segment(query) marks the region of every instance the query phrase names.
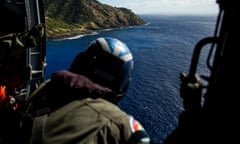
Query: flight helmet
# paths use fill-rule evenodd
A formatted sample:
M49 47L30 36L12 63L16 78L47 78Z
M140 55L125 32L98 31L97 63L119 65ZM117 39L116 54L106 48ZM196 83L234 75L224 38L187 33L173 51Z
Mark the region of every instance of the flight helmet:
M70 71L83 75L87 77L94 82L100 85L107 87L111 89L115 92L120 95L124 95L129 87L129 83L131 79L131 73L133 69L133 63L134 63L132 54L130 50L126 44L119 40L115 38L109 37L100 37L90 43L85 51L79 53L75 58L70 68Z

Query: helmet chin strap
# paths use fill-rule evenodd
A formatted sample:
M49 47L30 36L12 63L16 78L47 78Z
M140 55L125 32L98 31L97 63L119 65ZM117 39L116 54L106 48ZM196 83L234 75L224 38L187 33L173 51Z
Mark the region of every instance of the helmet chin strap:
M126 93L122 91L120 92L116 95L116 99L117 103L124 97Z

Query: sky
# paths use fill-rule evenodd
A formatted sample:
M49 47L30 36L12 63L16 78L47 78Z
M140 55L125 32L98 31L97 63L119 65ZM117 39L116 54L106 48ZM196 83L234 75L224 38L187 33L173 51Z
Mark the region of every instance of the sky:
M98 0L99 2L110 5L116 7L124 7L132 10L134 13L139 14L189 14L194 14L203 15L208 14L212 15L212 14L216 15L218 13L219 9L218 5L215 0Z

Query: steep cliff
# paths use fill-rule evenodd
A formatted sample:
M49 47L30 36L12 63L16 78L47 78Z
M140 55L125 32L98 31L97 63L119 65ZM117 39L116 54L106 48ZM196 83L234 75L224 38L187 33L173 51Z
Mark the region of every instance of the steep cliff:
M46 17L47 37L51 39L52 38L59 38L77 35L82 34L90 33L96 30L106 29L113 28L119 28L131 26L144 24L146 22L142 18L132 12L130 9L113 7L99 2L96 0L46 0L46 10L45 8Z

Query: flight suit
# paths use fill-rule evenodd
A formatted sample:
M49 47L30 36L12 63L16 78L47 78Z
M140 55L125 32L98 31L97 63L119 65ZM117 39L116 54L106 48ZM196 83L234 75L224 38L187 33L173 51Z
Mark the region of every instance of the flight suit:
M69 98L73 100L67 102L64 106L55 106L53 111L44 115L39 116L41 120L37 121L38 117L35 118L33 126L32 139L32 143L37 144L37 143L48 144L118 144L122 143L127 144L141 143L146 144L150 143L150 139L148 135L140 123L131 116L126 113L120 109L117 105L102 98L98 96L96 97L87 96L87 97L82 96L79 99L75 98ZM108 88L103 88L100 86L93 83L84 77L79 77L79 76L66 71L62 71L55 76L50 83L54 83L56 84L51 84L53 89L58 87L59 95L66 95L68 92L70 96L74 90L74 92L77 97L80 94L95 93L93 94L99 93L99 95L106 95L110 92ZM56 103L59 103L58 96L55 96ZM43 123L40 128L38 123ZM67 88L68 85L70 89ZM35 132L40 130L40 132Z

